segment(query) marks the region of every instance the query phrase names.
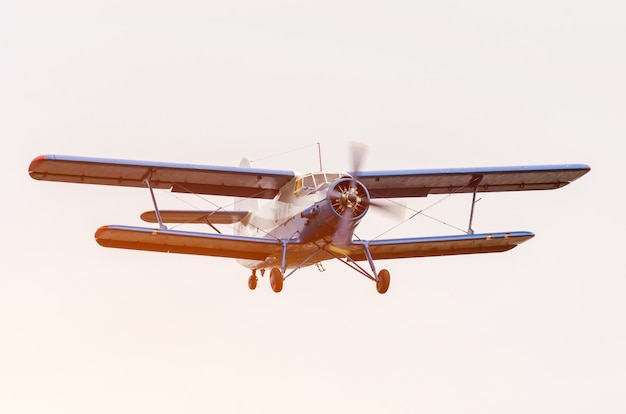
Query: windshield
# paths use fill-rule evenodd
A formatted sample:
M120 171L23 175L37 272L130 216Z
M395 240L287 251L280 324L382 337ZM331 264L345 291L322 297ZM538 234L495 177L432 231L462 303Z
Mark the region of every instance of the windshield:
M342 177L345 174L335 173L311 173L303 175L296 185L296 195L299 196L307 195L315 192L327 187L331 183Z

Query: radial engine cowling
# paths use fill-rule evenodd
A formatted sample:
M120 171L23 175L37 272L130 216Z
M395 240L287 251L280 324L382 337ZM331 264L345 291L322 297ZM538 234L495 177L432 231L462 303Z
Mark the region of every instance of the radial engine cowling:
M350 178L344 178L334 182L330 187L327 196L327 198L334 212L339 218L348 219L352 221L358 221L365 215L369 207L370 196L365 186L357 180Z

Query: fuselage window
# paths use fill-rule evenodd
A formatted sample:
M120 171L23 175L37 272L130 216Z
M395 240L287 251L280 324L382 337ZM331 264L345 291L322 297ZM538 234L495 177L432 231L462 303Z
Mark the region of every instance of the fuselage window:
M295 183L295 190L294 192L296 196L301 196L302 186L303 181L302 178L298 178Z

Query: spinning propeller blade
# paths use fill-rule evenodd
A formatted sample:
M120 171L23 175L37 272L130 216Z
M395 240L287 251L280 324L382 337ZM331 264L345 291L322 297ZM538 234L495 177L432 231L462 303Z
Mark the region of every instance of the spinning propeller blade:
M367 151L367 145L356 142L351 142L351 157L352 171L350 172L351 178L341 183L337 184L330 189L328 194L334 206L336 212L340 214L339 222L335 231L332 237L332 245L339 249L343 246L350 244L354 227L351 223L358 218L362 217L370 206L376 207L381 211L393 216L395 218L399 218L404 215L406 207L399 204L386 202L386 203L375 202L371 200L364 186L358 181L360 173Z
M352 170L351 175L358 181L359 174L365 157L367 152L367 147L364 143L352 142L351 144L352 166Z
M352 170L349 175L353 176L349 182L349 186L340 188L334 187L331 193L331 197L340 201L344 209L342 213L337 227L332 238L332 242L334 246L340 248L347 245L351 242L352 232L351 223L356 206L361 203L367 208L370 203L369 197L366 193L364 198L360 193L357 184L359 173L367 151L367 145L356 142L351 142L351 158Z

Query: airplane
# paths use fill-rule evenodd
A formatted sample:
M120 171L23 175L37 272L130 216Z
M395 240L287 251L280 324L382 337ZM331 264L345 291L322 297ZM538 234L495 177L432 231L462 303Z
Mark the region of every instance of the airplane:
M384 295L390 286L390 272L386 269L377 271L376 264L379 260L501 252L507 251L535 236L531 231L512 231L477 234L471 229L477 193L559 189L590 172L589 165L576 164L434 169L378 170L362 171L360 167L365 151L364 145L352 144L352 171L299 173L295 171L253 168L246 158L236 167L139 161L58 155L41 155L33 159L29 167L29 175L35 180L144 188L149 191L154 209L141 214L141 219L159 226L141 227L118 225L106 225L97 229L94 236L98 244L105 247L232 258L251 271L248 281L249 290L257 288L258 272L263 276L269 269L270 286L274 292L282 292L284 281L299 269L333 259L337 259L375 283L377 292ZM456 235L366 240L355 237L355 230L371 207L380 206L380 200L425 197L436 194L458 194L473 193L468 231ZM231 209L221 208L210 210L159 210L155 195L155 189L166 189L172 192L231 197L235 199ZM207 224L212 231L203 232L168 229L166 223L181 226L186 223ZM232 225L232 234L224 234L217 225Z

